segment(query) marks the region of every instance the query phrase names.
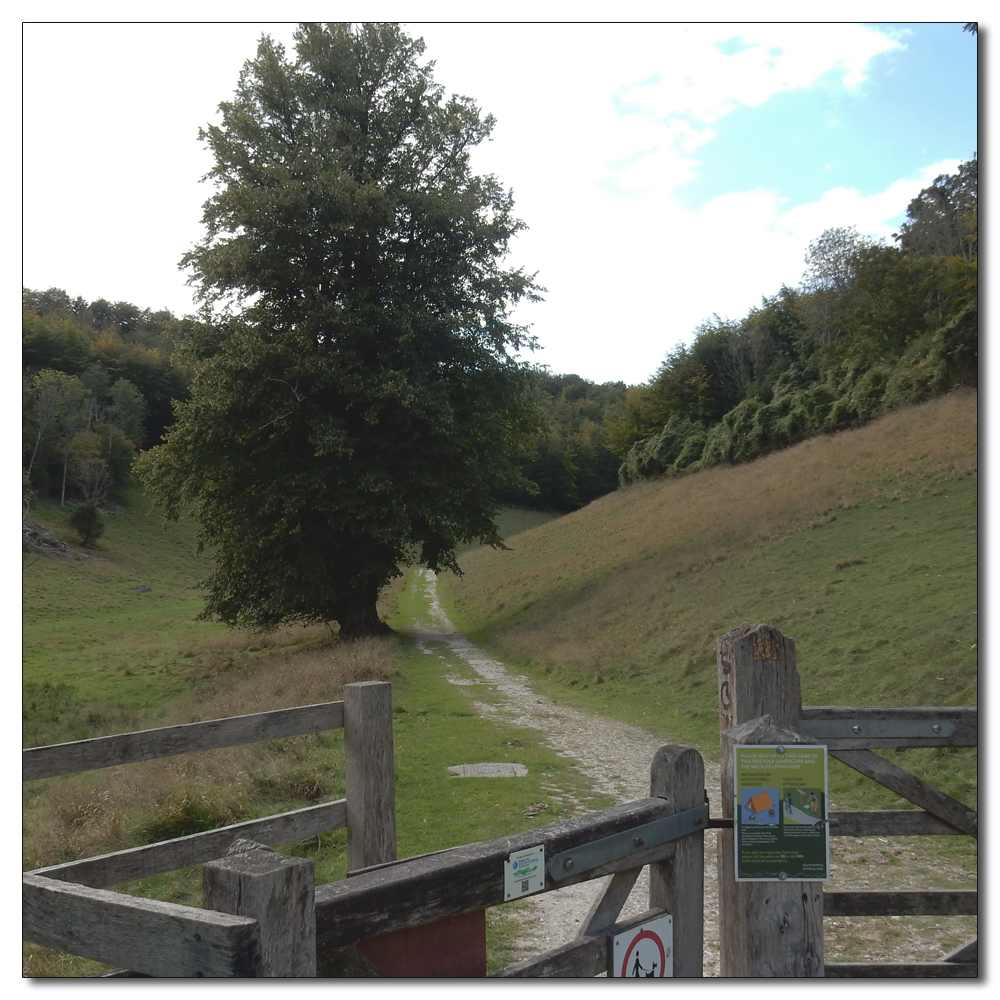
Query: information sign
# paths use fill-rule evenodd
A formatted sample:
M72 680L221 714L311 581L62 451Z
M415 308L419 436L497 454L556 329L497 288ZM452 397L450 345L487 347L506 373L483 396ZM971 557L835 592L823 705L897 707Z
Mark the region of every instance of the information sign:
M510 854L508 860L504 862L505 900L511 900L543 889L545 878L545 860L544 844L535 847Z
M616 978L664 978L673 976L672 933L672 916L666 915L635 926L615 936L613 942L612 976Z
M829 850L827 754L826 747L807 745L769 746L734 746L734 783L735 789L734 822L737 881L823 881L829 879Z

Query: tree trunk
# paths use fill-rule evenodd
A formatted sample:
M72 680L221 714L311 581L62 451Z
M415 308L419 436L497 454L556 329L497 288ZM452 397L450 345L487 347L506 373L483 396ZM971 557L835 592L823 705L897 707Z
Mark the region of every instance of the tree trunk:
M393 630L379 618L376 604L378 591L339 603L334 616L340 627L340 639L351 640L376 636L393 634Z

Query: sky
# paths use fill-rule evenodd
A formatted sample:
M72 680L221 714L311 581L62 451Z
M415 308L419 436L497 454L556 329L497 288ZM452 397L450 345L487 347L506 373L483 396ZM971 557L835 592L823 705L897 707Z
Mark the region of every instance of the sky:
M977 152L977 41L957 23L471 23L406 22L407 31L424 39L438 81L448 91L469 96L497 119L491 140L474 152L473 169L496 175L514 194L517 214L529 227L513 241L507 263L536 273L545 301L518 306L514 319L530 326L541 347L524 359L598 382L641 383L653 375L666 354L714 316L737 320L782 286L800 282L808 244L829 227L856 226L863 234L891 240L917 191ZM291 49L294 24L255 22L46 22L27 22L23 29L23 285L33 288L59 287L75 298L122 300L183 315L196 309L178 261L201 235L201 206L212 190L199 180L211 166L197 129L218 119L217 104L232 96L240 68L265 32Z

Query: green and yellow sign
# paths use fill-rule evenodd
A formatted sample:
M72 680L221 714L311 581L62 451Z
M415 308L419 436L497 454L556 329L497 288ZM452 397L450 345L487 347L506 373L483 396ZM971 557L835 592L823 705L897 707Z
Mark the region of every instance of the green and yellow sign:
M734 746L735 820L736 880L741 881L823 881L829 879L829 851L827 754L825 746L779 745Z

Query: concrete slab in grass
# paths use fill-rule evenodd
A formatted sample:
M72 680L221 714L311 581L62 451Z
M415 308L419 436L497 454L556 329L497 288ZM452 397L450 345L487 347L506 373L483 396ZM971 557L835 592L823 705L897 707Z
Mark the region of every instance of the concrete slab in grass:
M480 763L449 766L448 770L454 775L460 777L517 777L526 775L529 771L524 765L517 763L497 763L485 762Z

